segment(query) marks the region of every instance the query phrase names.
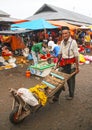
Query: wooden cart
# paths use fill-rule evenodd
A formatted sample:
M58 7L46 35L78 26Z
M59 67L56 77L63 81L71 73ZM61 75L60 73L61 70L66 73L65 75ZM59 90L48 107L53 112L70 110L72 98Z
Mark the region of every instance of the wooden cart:
M12 88L11 87L10 91L13 97L12 113L11 111L9 118L11 122L11 123L16 124L17 124L27 117L29 115L35 112L40 108L43 107L40 103L39 105L33 107L26 103L25 102L18 94L17 96L17 90L16 90ZM52 69L52 70L49 74L49 75L44 78L43 79L41 82L41 84L46 84L47 88L48 89L44 89L46 90L45 93L47 97L47 103L51 103L51 101L54 97L54 94L60 89L64 90L62 89L64 89L64 85L67 80L72 76L76 73L75 72L71 74L68 74L57 71Z
M49 75L44 78L42 82L46 84L48 87L48 89L49 87L51 91L48 91L47 96L49 101L50 98L54 99L52 98L54 98L54 94L60 89L65 90L64 86L65 82L75 74L75 72L71 73L73 74L68 74L54 70L53 68Z

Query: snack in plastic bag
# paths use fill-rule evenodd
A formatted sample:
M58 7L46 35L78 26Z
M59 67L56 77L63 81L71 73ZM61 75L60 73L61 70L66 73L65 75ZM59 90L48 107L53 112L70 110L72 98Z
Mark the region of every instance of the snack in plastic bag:
M32 106L35 106L39 104L38 100L35 98L31 91L28 90L30 89L24 88L19 88L17 92L18 96L19 94L21 98L27 103Z

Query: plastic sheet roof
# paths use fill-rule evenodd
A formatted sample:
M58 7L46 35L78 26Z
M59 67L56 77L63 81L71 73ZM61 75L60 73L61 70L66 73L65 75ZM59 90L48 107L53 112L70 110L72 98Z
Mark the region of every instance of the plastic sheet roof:
M53 29L57 28L57 27L51 24L43 19L39 19L31 21L30 21L17 24L13 24L12 27L16 27L28 29L34 30L47 29Z

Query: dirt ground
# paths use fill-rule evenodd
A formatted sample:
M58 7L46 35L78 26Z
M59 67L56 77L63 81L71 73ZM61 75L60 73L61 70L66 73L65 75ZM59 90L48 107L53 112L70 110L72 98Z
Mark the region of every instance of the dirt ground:
M35 85L41 81L41 79L39 80L33 76L29 77L31 78L26 78L25 76L25 72L27 68L27 66L14 68L15 69L4 70L0 71L0 130L92 130L92 64L88 64L90 65L81 65L80 68L80 73L77 75L76 80L76 84L75 95L74 99L70 101L65 99L65 95L69 94L68 93L67 84L65 84L66 88L66 90L60 94L60 103L57 102L53 104L48 104L42 109L41 109L35 114L28 116L21 124L15 125L11 124L11 123L9 120L9 115L11 111L12 99L8 90L8 88L18 88L23 87L27 88L31 87Z

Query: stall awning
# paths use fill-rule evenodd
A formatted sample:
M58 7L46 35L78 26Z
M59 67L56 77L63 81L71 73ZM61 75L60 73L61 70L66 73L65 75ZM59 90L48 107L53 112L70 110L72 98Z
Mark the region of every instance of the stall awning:
M12 27L16 27L28 29L34 30L47 29L53 29L57 28L57 27L51 24L43 19L38 19L36 20L25 22L18 24L13 24Z
M74 25L73 25L63 21L47 21L50 23L56 26L61 26L59 27L66 26L67 26L71 29L77 29L79 27Z

